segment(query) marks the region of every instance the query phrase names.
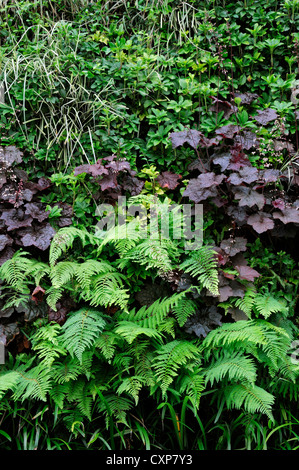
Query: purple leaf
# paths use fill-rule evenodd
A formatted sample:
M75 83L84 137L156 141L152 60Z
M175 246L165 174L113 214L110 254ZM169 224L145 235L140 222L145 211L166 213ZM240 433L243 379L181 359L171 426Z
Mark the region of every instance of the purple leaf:
M230 162L228 168L229 169L234 170L238 170L242 167L246 167L251 166L251 164L248 158L244 153L242 149L242 145L236 144L232 147L230 151L231 155Z
M239 274L240 279L251 281L254 281L255 278L260 276L260 275L257 271L250 267L241 265L242 266L235 266L236 270L240 273Z
M0 167L4 168L8 168L15 164L18 164L22 162L22 152L14 146L10 146L6 147L0 147Z
M209 111L218 113L222 111L223 112L224 112L223 118L226 120L234 113L238 111L238 107L230 102L221 100L213 96L212 95L213 104L214 105L210 106Z
M138 178L127 175L129 176L125 176L122 183L124 190L129 191L132 196L134 196L140 194L144 186L144 181L138 179Z
M30 215L33 219L37 219L39 222L43 222L44 220L48 218L49 212L50 211L45 211L43 208L43 204L41 203L28 203L24 205L26 209L24 213Z
M293 223L299 223L299 211L294 207L286 207L286 208L282 210L279 212L274 212L273 214L273 218L281 220L284 224Z
M166 172L162 172L162 174L157 177L157 181L159 185L163 188L167 188L173 190L177 187L179 183L178 180L181 179L181 175L173 173L169 171L164 171Z
M235 137L234 142L241 145L244 149L248 150L252 148L253 147L258 147L260 142L255 133L251 131L243 131L243 132Z
M217 197L218 193L215 187L220 184L224 177L224 175L216 175L212 172L208 173L204 173L198 176L197 179L191 179L188 184L183 196L189 196L190 200L191 200L197 203L203 200L205 200L209 197Z
M233 124L229 124L216 129L215 133L222 136L224 138L232 139L235 135L235 134L239 132L240 128L239 126Z
M103 175L107 175L110 173L109 172L102 163L102 159L100 159L94 164L84 164L79 166L74 169L74 175L76 176L80 174L85 173L92 175L93 177L97 177Z
M131 171L131 170L129 162L125 160L115 160L117 161L112 161L104 166L106 167L104 168L109 168L114 172L118 173L124 171L132 172Z
M200 143L202 145L201 146L205 147L210 145L210 140L205 137L203 133L197 130L193 129L187 129L183 131L175 132L171 133L169 137L172 143L172 147L175 148L182 146L186 143L196 150Z
M32 228L27 228L19 231L20 236L21 234L21 240L24 246L35 246L43 251L49 248L52 239L56 232L49 223Z
M220 247L227 255L232 256L233 256L242 251L246 251L247 247L246 248L247 241L248 240L242 237L237 237L235 238L230 238L222 241L220 245Z
M255 205L257 205L259 209L262 209L265 203L265 199L263 195L259 193L255 190L248 187L239 186L235 191L235 198L240 201L239 202L240 207L241 206L245 206L252 207Z
M262 125L266 125L267 123L276 119L277 119L278 116L275 110L271 108L267 108L263 110L258 110L258 114L255 116L252 117L256 120L256 121Z
M279 170L273 169L263 169L265 170L260 170L260 173L259 178L263 180L264 180L265 184L278 181L280 174L281 174Z
M116 173L112 173L105 176L99 181L100 188L101 186L102 191L104 191L108 189L116 189L118 186L117 178Z
M276 152L280 152L285 149L290 153L294 152L294 145L290 142L275 139L274 141L273 139L275 153Z
M2 214L2 218L5 222L7 227L7 231L18 229L22 227L29 227L32 223L33 220L31 216L27 215L25 215L23 210L21 209L10 209L8 210L3 212Z
M257 233L262 233L266 231L270 230L274 228L274 224L273 220L269 217L269 214L263 212L259 212L248 217L247 223L252 226Z
M0 253L0 266L1 266L8 260L12 258L15 252L16 251L9 246L6 249Z
M228 168L229 164L230 164L231 154L230 152L225 152L219 155L215 155L213 159L213 163L216 165L220 165L221 166L221 170L224 171Z
M207 199L210 197L217 197L218 193L216 187L214 186L211 188L200 188L198 183L196 179L191 179L193 180L190 180L186 189L183 194L184 198L188 196L190 200L195 201L193 202L198 203Z
M0 251L5 250L3 249L7 246L11 246L13 242L13 239L7 235L5 234L1 234L0 237Z
M228 182L234 185L240 185L244 182L249 184L257 180L258 178L258 170L257 168L252 166L252 167L241 168L238 172L239 173L232 173L228 178Z
M241 104L244 105L242 104L248 105L252 103L252 101L253 101L259 97L256 93L244 92L246 93L235 92L234 97L242 99L241 100Z

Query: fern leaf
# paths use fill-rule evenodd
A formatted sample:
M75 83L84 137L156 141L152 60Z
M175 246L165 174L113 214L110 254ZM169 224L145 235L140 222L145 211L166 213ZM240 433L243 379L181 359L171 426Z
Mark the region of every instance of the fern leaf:
M118 323L118 324L115 330L114 329L115 333L121 336L130 344L140 335L144 335L150 337L161 339L161 335L156 329L147 327L143 327L133 322L127 321L122 321Z
M170 297L162 299L159 299L152 303L149 307L145 306L141 307L137 312L135 308L128 312L128 314L120 314L118 318L120 320L124 320L131 321L142 327L149 328L157 328L160 323L164 320L166 316L178 303L187 293L187 289L186 291L174 294Z
M142 388L144 384L144 380L141 377L137 376L132 376L123 379L122 382L117 389L117 394L121 395L123 393L127 393L131 395L134 399L135 401L135 405L137 405L139 400L139 393Z
M272 406L275 400L274 396L256 385L249 384L242 383L229 386L224 389L224 391L227 405L229 409L233 408L240 409L243 407L247 412L251 413L255 413L259 412L267 415L271 421L275 421L272 414Z
M160 347L157 351L153 366L155 373L156 379L160 382L160 386L162 391L162 395L165 396L166 392L173 380L176 375L177 377L179 367L186 364L191 360L197 358L199 351L197 347L188 341L184 341L174 340Z
M62 327L62 346L68 350L72 357L76 356L82 365L82 356L84 351L94 345L95 341L102 332L106 323L99 311L87 308L83 308L75 312L74 312L68 316L67 320Z
M72 226L66 227L60 229L54 236L51 243L50 247L49 258L51 268L57 261L61 255L67 251L67 249L71 248L75 239L79 238L84 246L87 240L90 240L90 235L85 231Z
M221 382L225 376L231 381L245 380L254 385L256 378L256 368L253 359L238 352L234 352L231 354L225 352L223 356L218 359L213 361L211 365L204 371L204 374L206 379L206 383L209 382L213 385L214 381Z
M214 251L210 247L206 246L202 246L197 250L192 251L187 259L180 264L180 268L187 273L190 273L190 275L198 280L202 287L206 288L214 295L219 295L218 288L219 278L218 280L217 261Z
M186 299L182 298L184 299L180 299L176 306L175 304L172 309L173 313L175 316L180 327L182 327L186 322L189 316L193 315L196 311L197 310L197 306L195 302L191 299Z

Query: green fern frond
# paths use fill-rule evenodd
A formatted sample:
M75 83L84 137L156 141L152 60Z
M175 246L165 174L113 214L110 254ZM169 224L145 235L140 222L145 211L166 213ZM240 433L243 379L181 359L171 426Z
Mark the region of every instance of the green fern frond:
M254 307L257 311L260 314L266 319L273 313L286 311L286 307L282 304L282 302L278 300L274 297L270 295L262 294L257 294L255 297L254 303Z
M78 238L81 240L83 247L91 238L87 231L72 226L66 227L60 229L54 236L51 243L50 247L49 258L51 268L56 263L60 256L64 253L70 248L71 248L75 239Z
M90 386L86 379L82 378L78 378L74 381L71 381L66 384L67 390L68 388L67 398L69 402L76 402L76 407L80 410L81 414L91 420L91 412L94 400L92 395L90 391Z
M123 275L115 271L116 272L108 272L95 276L89 292L82 292L82 298L87 301L89 301L91 306L101 306L118 305L122 309L126 311L127 309L127 304L129 297L128 290L124 288L123 281L125 278Z
M230 354L226 351L223 356L213 361L208 368L206 368L204 372L206 383L209 382L213 385L214 381L220 382L226 377L231 381L245 380L252 384L255 382L257 373L255 365L253 359L240 353L235 351Z
M243 298L237 299L234 304L246 314L248 318L251 318L252 309L255 302L255 298L257 293L254 285L250 286L248 286L244 295Z
M69 283L75 274L77 266L77 263L68 261L62 261L52 266L50 273L50 276L53 288L59 289L61 287Z
M122 393L127 393L132 396L135 401L135 405L137 405L139 400L139 393L143 386L145 381L141 377L137 376L131 376L123 379L122 378L122 382L117 389L116 393L119 395L124 394Z
M266 414L271 421L275 421L274 420L272 412L272 407L275 401L275 397L260 387L248 383L241 383L228 386L224 389L224 393L226 400L227 405L229 409L233 408L240 409L243 407L247 412L252 413L261 413Z
M17 385L15 389L12 397L15 402L19 400L23 402L27 399L33 400L35 399L43 401L47 401L47 395L49 391L53 386L51 374L51 369L47 367L46 368L42 362L36 366L24 371L23 368L18 368L17 370L19 377Z
M128 312L128 314L120 314L118 317L119 320L124 320L131 321L138 325L142 327L149 328L157 328L160 323L164 320L166 316L179 302L186 295L188 291L183 291L185 292L175 293L170 297L162 299L158 299L149 306L142 306L137 312L135 308Z
M45 296L46 294L46 300L48 305L52 310L57 311L57 309L56 305L59 300L62 297L64 289L65 288L61 287L57 288L53 286L50 286L46 291Z
M119 335L115 334L114 332L106 331L105 331L98 337L95 343L95 347L99 349L103 355L106 360L110 361L113 357L115 353L115 350L120 341Z
M218 286L219 283L217 267L217 259L213 250L208 246L203 246L196 250L192 251L187 259L180 264L180 269L189 274L193 277L197 279L201 286L207 289L214 295L219 295Z
M75 267L75 276L82 289L88 291L90 290L92 281L95 275L107 273L115 271L115 268L109 263L104 261L100 261L92 259L89 259L82 263L77 263Z
M27 252L19 251L13 254L11 259L7 260L0 268L0 279L4 281L11 287L16 290L20 293L29 293L30 291L26 283L27 279L27 274L31 267L33 263L30 259L26 257L28 254Z
M115 419L116 423L122 423L128 426L127 419L126 420L127 413L131 410L134 405L133 399L126 397L114 394L110 394L104 396L98 403L98 408L100 413L104 413L106 417L106 424L107 430L110 422L109 417L110 417Z
M127 265L128 261L134 262L145 267L146 270L153 268L160 270L163 272L167 272L173 269L173 262L171 258L172 256L174 258L176 247L170 240L161 240L149 238L139 243L131 249L126 252L124 259L119 261L119 266L122 270Z
M157 349L153 365L155 372L156 379L160 384L162 395L165 396L167 390L174 379L174 377L178 375L178 370L181 366L186 364L191 360L197 359L199 354L198 348L193 344L187 341L174 340L164 345Z
M161 339L161 334L156 329L147 327L143 327L138 325L134 322L126 321L120 321L114 330L116 334L120 335L122 337L130 344L140 335L144 335L152 338Z
M32 349L37 352L37 356L44 365L46 367L51 367L56 358L66 355L66 350L62 348L59 342L59 336L61 329L60 325L56 323L52 324L48 324L36 330L35 334L31 340L32 342Z
M58 361L53 364L52 369L52 375L53 379L56 384L63 384L70 381L76 380L79 375L80 375L82 371L80 365L80 364L76 358L72 358L70 359L68 358L63 362Z
M19 379L19 375L17 371L11 370L13 371L1 371L0 374L0 400L8 390L13 391L16 387L18 383Z
M189 316L193 315L196 311L197 310L197 306L195 302L191 299L187 299L183 298L175 305L172 308L173 313L176 318L179 325L181 327L185 324Z
M184 394L190 398L193 405L195 409L198 409L202 393L205 389L205 381L204 376L201 370L195 367L195 370L191 371L186 370L184 374L180 377L179 381L179 385L178 387L180 394Z
M61 338L62 346L68 350L72 357L76 356L82 365L82 356L85 350L93 346L96 340L103 330L106 323L99 311L92 309L82 308L76 312L71 313L62 327L62 336Z

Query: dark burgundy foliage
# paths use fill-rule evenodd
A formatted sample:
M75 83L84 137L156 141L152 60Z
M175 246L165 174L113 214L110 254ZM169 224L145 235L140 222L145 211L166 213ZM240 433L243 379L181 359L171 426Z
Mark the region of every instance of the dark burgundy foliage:
M45 288L44 290L41 286L37 286L33 291L31 297L32 300L37 304L41 302L42 302L45 292Z
M144 182L138 179L135 171L131 169L130 164L126 159L118 159L116 155L112 155L107 157L100 159L94 164L86 164L79 166L74 169L74 175L85 173L91 176L99 185L100 189L103 194L104 198L118 199L116 197L123 195L124 192L128 191L132 196L140 194L144 186Z
M242 129L234 124L229 124L216 130L216 135L220 137L219 143L202 151L201 157L205 159L205 172L198 157L187 167L192 175L183 194L186 201L203 204L203 210L209 219L214 221L214 233L220 232L216 222L221 220L221 227L226 226L229 234L215 248L219 271L219 296L212 295L206 290L199 296L212 303L214 313L217 303L226 301L231 297L243 297L246 287L253 283L260 277L260 273L250 266L245 256L248 249L248 243L259 237L267 236L266 240L273 239L273 243L278 243L281 237L288 238L295 237L298 232L299 217L298 176L296 166L292 167L292 179L287 171L283 173L275 168L259 169L250 162L250 153L252 148L258 148L259 142L254 132ZM212 327L209 306L205 312L198 313L186 322L186 331L204 337ZM187 143L195 148L197 147L187 139L187 135L198 136L198 142L205 140L196 132L185 132L172 133L171 138L174 149ZM271 109L261 111L255 119L261 124L265 125L276 118L276 112ZM235 321L248 318L238 308L232 308L227 311ZM256 96L240 96L243 102L249 104ZM293 146L283 141L279 142L280 148L291 150ZM192 279L183 282L183 274L179 286L184 285L186 289L192 285Z
M179 179L181 179L181 175L176 174L169 171L164 171L166 172L162 172L157 178L157 181L159 185L163 188L167 188L173 190L177 187L179 183Z
M22 163L22 153L15 147L0 147L0 265L12 258L13 254L18 250L26 247L26 251L33 250L34 256L40 257L47 250L54 235L55 231L49 223L45 204L40 203L40 195L51 186L50 180L46 178L40 178L37 182L31 181L25 171L15 166ZM5 303L0 302L0 337L8 344L16 342L18 350L26 349L28 341L20 330L19 326L32 321L45 315L45 307L42 301L44 292L43 287L37 286L28 297L27 301L15 308L4 309ZM73 219L69 218L67 225L71 224Z
M199 337L206 337L209 332L216 326L221 326L222 324L221 320L223 316L217 310L216 306L212 305L199 311L195 314L193 316L189 317L184 326L186 333L193 333Z
M253 117L259 124L263 125L263 126L276 119L277 119L278 116L275 110L271 108L267 108L263 110L258 110L258 114L257 115Z

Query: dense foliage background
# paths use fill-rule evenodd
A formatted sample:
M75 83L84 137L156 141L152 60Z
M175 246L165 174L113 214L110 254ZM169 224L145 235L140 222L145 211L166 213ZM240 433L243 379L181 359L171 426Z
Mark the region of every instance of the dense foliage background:
M0 280L0 339L5 345L5 364L0 365L0 449L159 449L163 450L274 449L286 450L298 448L298 249L298 190L299 8L299 0L246 1L242 2L155 0L115 1L8 1L0 9ZM140 219L126 217L126 234L120 241L112 231L97 236L98 204L108 203L116 207L119 195L146 208L159 202L163 216L170 206L204 205L203 247L193 251L185 250L183 241L158 237L144 239L140 234ZM178 221L174 210L173 228Z

